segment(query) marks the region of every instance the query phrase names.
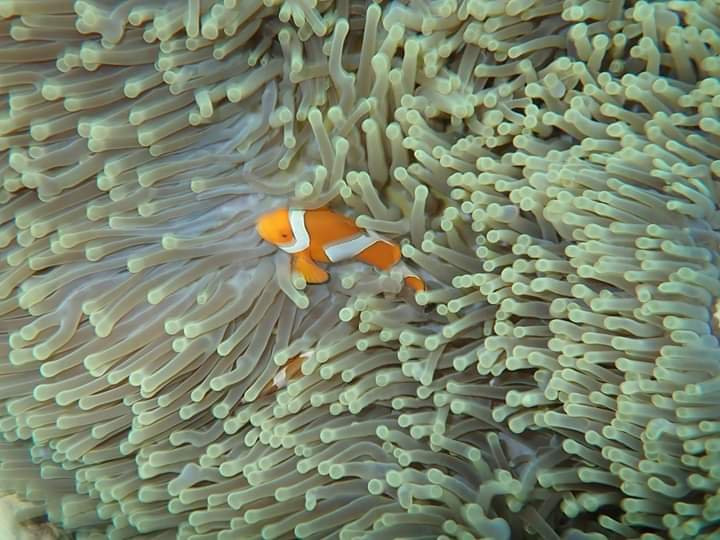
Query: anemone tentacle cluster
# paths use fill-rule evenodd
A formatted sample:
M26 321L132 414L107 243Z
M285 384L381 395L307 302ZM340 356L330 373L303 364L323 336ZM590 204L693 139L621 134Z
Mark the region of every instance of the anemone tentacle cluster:
M711 539L720 534L720 293L718 183L720 176L720 3L716 0L681 1L605 0L186 0L0 0L0 488L26 500L18 520L43 516L79 539L458 539ZM291 271L287 256L259 239L253 227L259 214L286 205L303 208L329 207L354 218L358 225L401 244L404 257L427 278L429 289L409 298L400 275L353 263L333 265L328 285L309 285ZM259 394L288 360L309 350L301 376L273 395Z

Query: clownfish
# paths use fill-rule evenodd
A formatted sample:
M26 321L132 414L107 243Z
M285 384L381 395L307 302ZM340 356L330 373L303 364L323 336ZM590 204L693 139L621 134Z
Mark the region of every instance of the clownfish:
M316 263L331 263L355 259L371 265L381 270L387 270L399 263L401 259L401 251L398 245L362 229L356 225L352 219L327 209L306 210L281 208L263 215L258 220L256 229L262 239L275 245L293 256L293 269L302 275L307 283L323 283L329 279L329 274ZM425 283L419 276L406 271L404 278L405 283L417 292L425 290Z
M287 362L263 388L257 396L258 399L271 394L287 386L292 380L297 378L301 373L301 368L304 360L312 354L312 351L308 351L292 358Z

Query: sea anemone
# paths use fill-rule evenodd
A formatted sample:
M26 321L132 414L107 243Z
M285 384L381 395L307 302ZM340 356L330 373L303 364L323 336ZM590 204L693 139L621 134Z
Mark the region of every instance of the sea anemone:
M260 538L415 539L711 539L720 532L720 359L717 300L720 295L718 185L720 173L720 3L716 1L585 0L186 0L0 0L0 462L0 487L24 499L17 519L43 518L79 539L231 540ZM400 244L406 261L425 276L429 289L411 296L400 274L353 263L329 265L330 282L311 286L291 270L287 256L256 236L255 221L264 212L287 205L299 208L329 207L354 219L357 225ZM311 350L299 376L272 395L259 395L285 362Z

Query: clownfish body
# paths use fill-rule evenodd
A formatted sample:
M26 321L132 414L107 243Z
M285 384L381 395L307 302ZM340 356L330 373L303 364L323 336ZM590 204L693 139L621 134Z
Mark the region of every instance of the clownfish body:
M292 358L280 369L270 381L269 380L258 395L258 399L276 392L281 389L286 387L292 380L297 378L301 373L301 368L303 363L313 352L309 351Z
M401 261L401 251L399 246L378 236L371 234L357 226L352 219L327 209L305 210L281 208L260 217L257 224L258 234L266 241L291 254L293 258L293 269L301 274L308 283L322 283L328 280L328 273L315 263L331 263L355 259L386 271ZM416 291L426 290L424 282L418 275L407 274L404 278L406 284Z

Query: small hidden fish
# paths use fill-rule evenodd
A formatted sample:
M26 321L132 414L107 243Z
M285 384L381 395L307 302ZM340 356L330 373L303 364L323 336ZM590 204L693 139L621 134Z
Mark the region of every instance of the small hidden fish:
M292 380L298 378L301 373L301 368L304 361L311 355L313 351L308 351L290 359L275 375L271 380L267 382L257 397L258 399L276 392L281 389L286 387Z
M355 259L383 270L387 270L401 262L401 251L398 245L360 228L348 217L324 208L308 210L281 208L263 215L257 221L257 233L266 241L275 245L293 256L293 269L301 274L308 283L323 283L329 279L328 273L316 263L331 263ZM421 277L405 269L404 282L417 292L425 290L425 284Z

